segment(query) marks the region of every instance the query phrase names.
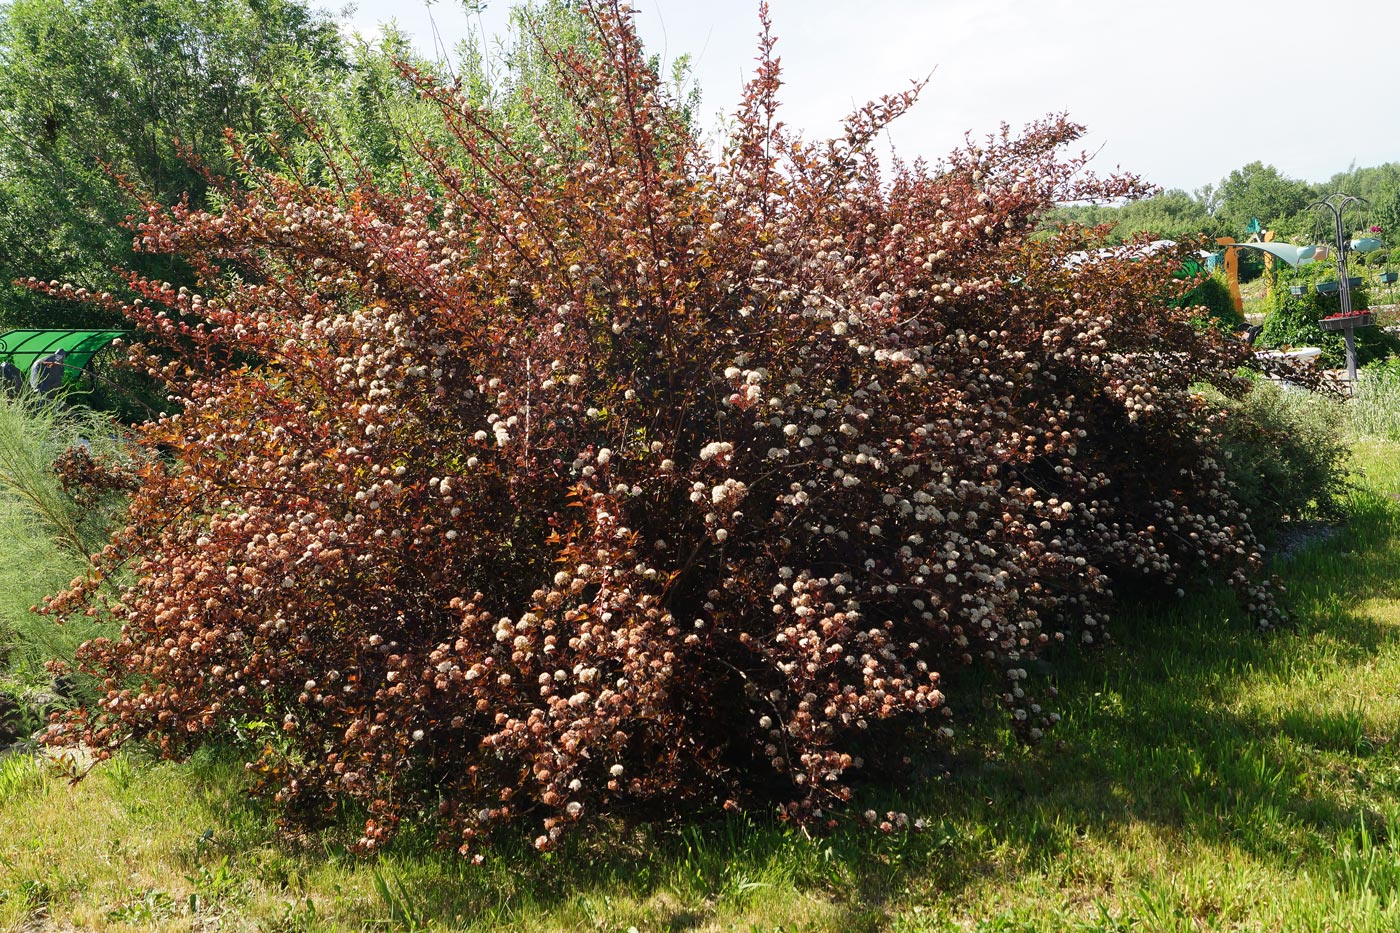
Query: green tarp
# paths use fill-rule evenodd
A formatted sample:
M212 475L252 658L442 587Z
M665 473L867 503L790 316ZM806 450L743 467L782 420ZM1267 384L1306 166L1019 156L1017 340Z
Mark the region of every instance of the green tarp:
M126 331L100 330L13 330L0 335L0 361L10 360L26 379L35 360L61 349L66 350L65 369L65 381L75 380L94 355L106 347L114 340L125 335Z

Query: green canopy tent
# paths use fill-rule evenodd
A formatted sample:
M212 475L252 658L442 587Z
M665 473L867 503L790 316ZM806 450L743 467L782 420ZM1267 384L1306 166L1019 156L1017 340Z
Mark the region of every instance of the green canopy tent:
M40 358L60 350L66 351L64 383L75 383L96 354L127 333L119 330L13 330L0 335L0 362L9 361L27 378L33 363Z

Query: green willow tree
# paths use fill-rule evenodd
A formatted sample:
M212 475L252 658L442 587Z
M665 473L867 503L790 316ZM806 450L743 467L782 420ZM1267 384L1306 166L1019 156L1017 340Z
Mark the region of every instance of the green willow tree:
M504 33L488 42L472 33L445 59L428 60L417 54L405 35L389 26L371 42L359 37L350 44L350 69L345 79L324 86L306 105L312 117L330 135L332 146L306 139L294 152L295 168L327 168L332 162L342 178L367 171L379 187L403 180L440 194L440 180L425 170L426 163L419 156L428 145L466 176L483 181L478 166L457 157L453 138L443 125L438 107L422 99L413 85L412 74L432 74L453 85L478 118L532 147L543 145L546 132L555 145L571 148L580 159L584 157L578 136L583 115L578 88L561 86L555 79L550 55L564 51L597 62L609 53L594 37L595 24L575 0L529 0L512 6ZM682 55L666 66L658 55L649 57L647 65L660 81L664 78L677 102L678 117L693 131L701 95L691 81L689 56Z
M224 128L247 134L296 131L296 124L282 98L345 73L347 62L335 21L291 0L15 0L0 7L0 282L0 323L83 324L73 308L60 308L8 284L19 277L62 278L100 289L118 281L113 266L181 278L178 269L152 267L155 260L134 255L123 222L132 205L109 173L120 173L136 186L166 200L205 201L206 180L187 163L186 151L217 172L226 166Z
M136 203L111 177L117 173L158 202L210 207L206 177L191 166L189 155L214 174L232 171L225 130L231 130L254 151L259 163L316 182L372 177L380 187L406 182L433 188L420 157L424 145L451 151L437 108L421 100L410 75L430 72L458 85L468 101L529 137L529 113L548 113L557 139L573 136L579 116L568 92L548 81L543 49L571 48L596 56L604 51L581 41L589 25L576 6L563 0L537 0L515 7L508 32L495 47L471 40L455 51L456 63L417 56L407 36L391 27L372 37L344 38L334 19L297 0L13 0L0 4L0 326L105 324L99 312L56 303L10 283L22 278L70 281L93 290L115 290L124 282L118 268L181 283L189 277L168 258L134 253L124 221ZM675 86L688 80L687 59L681 58L669 74ZM698 91L682 96L687 119L698 105Z
M1400 178L1385 184L1376 191L1372 200L1373 222L1382 228L1383 236L1394 252L1395 237L1400 236Z

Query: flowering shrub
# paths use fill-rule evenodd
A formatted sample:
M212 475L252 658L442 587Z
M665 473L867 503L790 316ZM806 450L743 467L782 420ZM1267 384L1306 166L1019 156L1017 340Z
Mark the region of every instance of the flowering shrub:
M1236 586L1262 625L1276 621L1248 524L1222 475L1208 407L1189 388L1204 381L1229 389L1248 351L1164 304L1180 257L1063 262L1072 251L1100 245L1082 231L1032 239L1036 219L1055 202L1136 194L1135 178L1095 179L1059 152L1081 129L1059 117L961 149L940 165L902 164L884 181L870 144L915 94L889 96L854 114L837 141L813 145L788 133L776 117L777 70L767 33L728 148L714 156L688 133L619 8L589 5L591 50L542 49L576 113L576 134L556 139L554 114L538 113L527 151L510 129L425 75L411 75L441 111L454 147L421 147L443 193L383 194L367 176L322 189L247 166L218 214L148 204L137 236L143 250L180 255L203 277L199 292L134 278L135 301L50 289L116 306L144 335L132 358L168 385L178 413L143 427L142 444L164 455L144 462L126 524L86 580L50 604L61 615L96 607L101 579L130 561L131 581L110 604L122 634L85 645L79 663L106 680L106 698L51 724L50 743L89 742L101 755L135 737L177 756L210 737L277 724L250 766L291 813L312 814L347 798L366 807L362 849L380 847L405 817L428 816L464 854L511 821L534 820L541 849L590 816L779 804L786 817L822 826L850 799L856 774L951 733L943 694L955 669L981 663L1005 677L1000 700L1032 741L1051 723L1026 684L1025 661L1054 641L1098 638L1120 579L1173 591L1204 565Z

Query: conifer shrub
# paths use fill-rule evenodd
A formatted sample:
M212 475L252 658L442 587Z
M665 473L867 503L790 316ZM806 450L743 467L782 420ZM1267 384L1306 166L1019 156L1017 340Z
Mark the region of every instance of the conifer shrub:
M1223 329L1227 332L1234 332L1242 329L1247 325L1243 314L1235 308L1232 296L1222 274L1217 272L1204 277L1179 300L1180 304L1186 307L1196 307L1202 321Z
M53 720L48 742L86 742L102 756L135 739L178 757L204 742L253 733L249 766L291 817L312 818L349 802L366 814L360 849L382 847L404 819L429 820L463 854L524 823L543 849L582 820L779 807L784 817L818 828L848 812L855 778L952 734L945 694L969 665L989 668L1014 727L1032 742L1054 721L1026 679L1027 662L1055 642L1099 639L1120 581L1170 594L1204 571L1233 585L1262 626L1279 621L1249 526L1223 474L1211 406L1190 388L1203 382L1233 393L1249 351L1166 304L1181 257L1065 262L1070 252L1102 246L1083 230L1033 240L1037 219L1055 203L1132 196L1143 188L1133 177L1096 178L1062 151L1082 130L1059 116L884 175L871 147L885 125L913 104L914 90L882 99L852 115L839 139L818 145L788 132L777 117L778 72L767 31L728 146L715 154L692 136L617 5L588 5L588 49L542 48L578 119L560 139L550 112L533 117L531 144L427 75L409 73L440 111L453 145L421 149L443 192L386 193L365 173L323 188L246 165L217 213L147 203L136 236L143 250L178 255L202 276L194 291L136 277L132 301L55 286L48 290L117 307L141 334L131 359L166 384L177 411L145 426L128 519L84 581L49 604L52 613L111 612L122 631L84 646L78 662L107 686L101 702ZM131 581L104 600L103 582L121 565ZM868 812L863 818L892 829L902 817Z

